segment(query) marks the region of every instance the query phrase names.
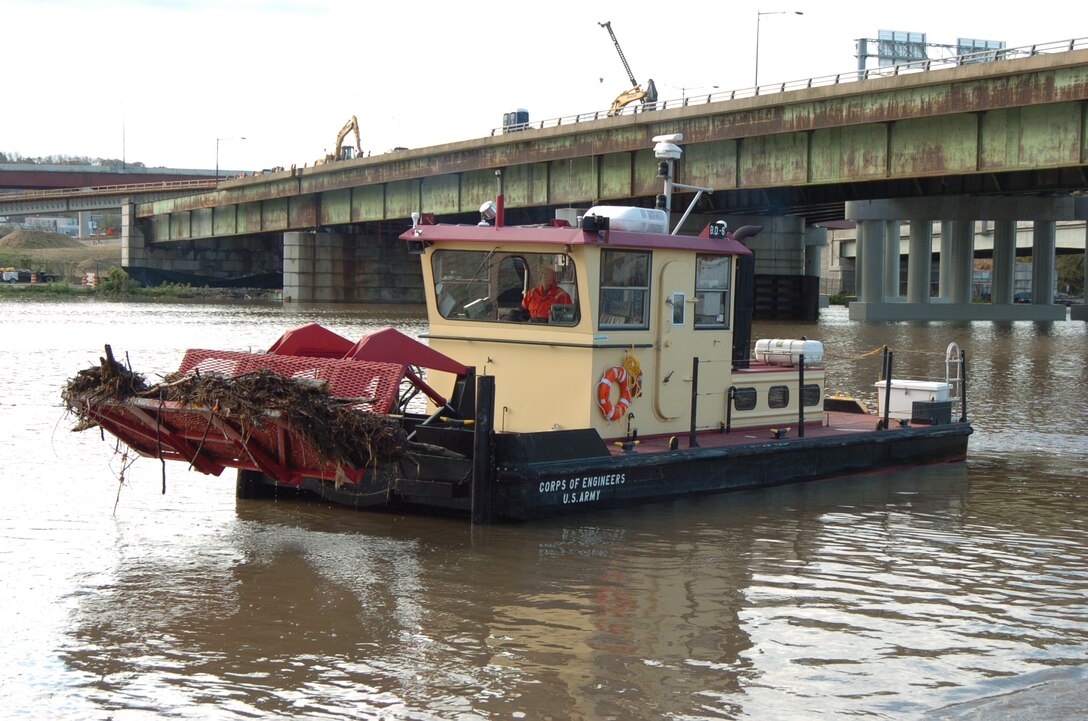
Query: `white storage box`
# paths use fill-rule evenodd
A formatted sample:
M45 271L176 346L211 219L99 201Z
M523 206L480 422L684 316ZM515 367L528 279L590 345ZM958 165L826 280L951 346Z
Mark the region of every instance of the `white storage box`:
M913 402L918 401L945 401L949 399L949 383L941 382L891 379L889 410L889 417L897 419L911 419L913 410ZM879 381L873 385L877 390L878 414L883 418L884 412L885 396L887 392L886 381Z
M754 359L758 362L781 366L796 366L803 353L806 366L819 365L823 359L823 347L821 342L809 340L773 339L761 339L756 341L754 352Z

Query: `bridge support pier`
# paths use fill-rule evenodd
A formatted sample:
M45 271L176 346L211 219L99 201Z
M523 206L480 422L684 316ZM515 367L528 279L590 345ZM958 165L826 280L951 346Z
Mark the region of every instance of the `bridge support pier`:
M351 273L345 262L344 236L325 232L285 232L284 237L284 301L311 302L347 302L351 296L350 282L344 277Z
M993 266L991 292L991 303L995 305L1012 305L1014 301L1014 288L1016 245L1016 221L1000 221L994 224Z
M1054 221L1035 221L1033 228L1032 304L1048 304L1053 303L1056 281L1055 261L1056 257L1056 230Z
M885 299L885 253L886 247L885 236L886 224L881 221L862 221L857 228L858 253L862 259L861 268L862 282L858 300L864 303L883 303Z
M900 288L901 278L900 258L901 254L901 223L896 219L895 221L883 221L885 246L884 253L884 296L885 302L901 302L901 292Z
M408 255L406 244L394 235L390 236L301 231L283 233L284 302L340 303L392 303L423 304L422 277L418 257Z
M910 226L907 285L907 302L914 305L928 304L930 300L932 253L932 220L915 220L911 219Z
M913 320L1065 320L1066 307L1052 304L1055 287L1056 220L1084 220L1088 215L1088 204L1069 198L970 198L943 197L879 201L854 201L846 203L846 216L858 222L856 253L858 274L859 300L849 306L850 319L866 321ZM993 278L990 303L972 301L975 220L984 219L995 221ZM1032 250L1033 261L1032 304L1013 304L1017 219L1033 219ZM875 228L882 223L898 224L899 219L909 219L910 227L906 303L890 295L889 279L898 276L899 252L891 250L892 244ZM939 255L939 297L931 298L933 223L938 218L942 219Z
M121 206L121 263L123 268L138 266L146 266L148 260L146 243L142 229L136 221L136 208L134 203L126 203Z

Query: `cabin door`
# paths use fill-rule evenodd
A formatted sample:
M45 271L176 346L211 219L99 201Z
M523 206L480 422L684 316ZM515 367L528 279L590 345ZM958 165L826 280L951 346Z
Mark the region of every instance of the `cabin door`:
M691 375L692 354L690 345L692 322L689 298L693 281L693 272L690 263L682 261L668 261L661 266L653 296L654 312L652 321L655 328L655 366L653 395L655 413L660 420L674 420L690 413Z

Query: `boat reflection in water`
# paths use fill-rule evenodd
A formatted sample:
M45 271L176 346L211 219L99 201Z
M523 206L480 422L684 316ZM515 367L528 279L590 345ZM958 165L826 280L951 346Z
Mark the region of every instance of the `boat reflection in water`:
M111 595L83 598L64 663L93 678L99 694L164 710L218 698L233 714L447 715L470 712L486 717L532 716L546 709L554 718L659 718L673 716L793 718L800 698L823 718L860 712L909 717L962 699L1014 692L1012 676L1030 670L1058 624L1078 623L1083 601L1050 594L1048 604L1022 603L1025 594L1047 593L1028 579L1041 572L1083 587L1083 578L1060 549L1037 548L1037 557L1021 556L1022 545L1051 525L1044 508L1029 504L1027 517L1008 507L998 479L969 479L964 465L912 471L641 507L580 519L472 530L456 521L355 513L311 504L279 505L239 500L236 532L190 545L182 558L165 551L118 566ZM1074 669L1052 671L1048 679L1076 679ZM1025 529L1008 524L1016 516L1034 519ZM667 540L655 531L660 527L675 529ZM1060 652L1047 663L1062 665Z

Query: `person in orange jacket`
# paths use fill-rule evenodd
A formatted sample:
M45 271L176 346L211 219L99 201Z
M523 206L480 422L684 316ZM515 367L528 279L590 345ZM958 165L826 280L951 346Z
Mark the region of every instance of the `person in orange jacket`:
M531 321L536 322L547 322L551 306L556 303L563 304L571 304L572 300L567 292L557 285L555 271L549 267L543 271L541 284L530 289L523 298L522 306L527 310Z

